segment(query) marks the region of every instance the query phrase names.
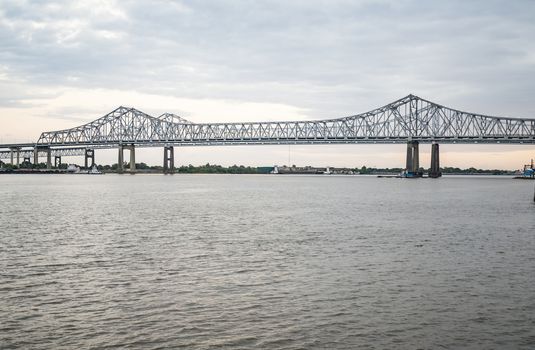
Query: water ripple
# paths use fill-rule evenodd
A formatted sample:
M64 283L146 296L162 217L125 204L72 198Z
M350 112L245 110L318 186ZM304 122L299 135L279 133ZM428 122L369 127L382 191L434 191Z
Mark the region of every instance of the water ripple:
M141 348L146 349L351 349L499 348L532 349L535 345L534 253L535 209L530 201L533 190L529 183L500 178L444 178L434 181L396 181L367 177L231 176L38 176L0 176L0 195L10 201L0 202L2 230L0 237L0 348L93 349Z

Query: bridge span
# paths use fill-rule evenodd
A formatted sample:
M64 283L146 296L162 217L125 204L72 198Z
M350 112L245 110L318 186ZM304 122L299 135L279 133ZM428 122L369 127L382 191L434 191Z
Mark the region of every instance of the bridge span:
M10 144L0 145L0 159L9 159L12 164L19 164L21 155L28 163L33 157L33 163L37 164L40 157L47 157L47 168L52 168L52 156L57 166L63 156L84 156L86 168L94 164L96 149L109 148L118 148L118 162L120 171L124 170L124 150L130 150L130 171L135 171L135 148L140 147L164 147L164 170L172 171L174 167L174 146L251 145L314 144L407 143L406 169L408 173L417 176L421 173L419 161L419 143L432 143L431 177L440 176L439 143L490 143L535 144L535 119L527 119L491 116L467 112L449 108L413 95L409 95L387 105L361 114L326 120L263 122L194 123L173 114L167 113L154 117L134 108L120 107L93 122L69 129L43 132L34 144Z

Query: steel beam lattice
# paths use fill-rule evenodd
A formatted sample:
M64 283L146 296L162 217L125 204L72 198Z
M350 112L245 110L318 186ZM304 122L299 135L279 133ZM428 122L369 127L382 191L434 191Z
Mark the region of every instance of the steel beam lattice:
M81 148L51 148L51 157L77 156L84 156L86 147ZM28 159L34 159L34 149L23 149L19 151L21 159L27 158ZM0 151L0 159L10 159L10 151ZM39 157L47 157L48 153L46 149L38 149L38 153Z
M167 113L154 117L133 108L121 107L94 121L75 128L57 131L43 132L32 148L37 147L39 155L47 153L41 148L50 148L52 156L84 155L86 148L106 148L124 145L133 145L141 147L165 146L275 144L376 143L404 143L410 141L417 141L421 143L524 143L531 144L535 143L535 119L527 119L490 116L466 112L446 107L412 95L403 98L384 106L365 113L334 119L301 121L212 123L194 123L176 115ZM23 149L29 145L20 146L20 157L29 158L33 156L33 149ZM0 150L0 158L5 159L10 157L10 149Z
M448 108L412 95L408 96L382 107L366 113L335 119L308 121L229 123L193 123L172 114L164 114L159 117L154 117L133 108L120 107L96 121L71 129L42 133L38 141L38 145L72 146L77 145L93 146L104 145L133 144L144 146L168 144L185 145L252 144L345 143L392 143L413 140L422 142L495 143L535 143L535 120L481 115Z

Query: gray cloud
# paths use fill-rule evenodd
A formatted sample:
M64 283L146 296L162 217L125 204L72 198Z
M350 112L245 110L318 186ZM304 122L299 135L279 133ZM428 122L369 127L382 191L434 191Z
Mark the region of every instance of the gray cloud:
M415 93L438 102L483 113L535 116L535 107L531 100L535 85L535 25L531 15L535 12L535 1L402 1L219 1L215 2L177 1L57 2L4 1L0 10L0 64L9 68L10 77L23 80L30 84L122 89L193 98L218 98L290 104L310 110L311 117L330 117L360 112L381 105L409 93Z

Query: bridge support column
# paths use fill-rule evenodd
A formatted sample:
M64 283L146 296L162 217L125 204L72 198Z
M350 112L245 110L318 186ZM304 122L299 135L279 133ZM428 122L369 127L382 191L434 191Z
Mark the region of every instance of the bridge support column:
M132 172L132 173L136 171L135 158L135 146L133 143L130 147L130 172Z
M438 143L434 143L432 144L431 153L431 165L429 175L430 178L436 178L441 177L442 174L440 170L439 151L439 145Z
M414 173L418 173L420 167L419 164L419 142L417 141L413 141L413 171Z
M95 165L94 156L94 150L92 149L85 149L85 168L87 169L91 168ZM91 163L89 163L89 159L91 159Z
M174 173L174 147L172 146L165 146L164 149L164 159L163 170L165 174L170 174Z
M52 168L51 153L51 149L48 147L46 150L47 154L47 158L46 169L49 170Z
M135 146L134 144L128 145L124 145L120 144L119 146L118 165L118 169L117 169L119 173L123 173L125 170L124 165L124 151L125 149L130 151L130 172L134 172L136 171L135 162Z
M16 153L16 166L19 167L20 161L20 148L17 148Z
M406 172L408 172L412 171L413 167L413 152L412 143L409 141L407 144L406 166Z
M123 173L124 171L124 148L122 144L120 144L118 148L118 157L117 172L119 173Z
M419 141L409 141L407 144L406 168L406 173L408 177L421 177L422 175L419 169Z
M34 147L33 158L34 158L33 167L37 167L39 163L38 154L38 148L36 147Z
M14 165L14 151L11 147L10 151L10 155L11 165Z
M61 156L55 156L54 161L54 166L55 168L59 168L60 167L62 163L61 162Z

